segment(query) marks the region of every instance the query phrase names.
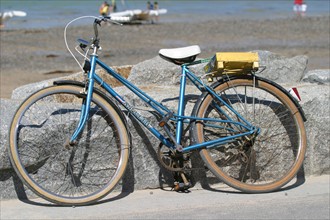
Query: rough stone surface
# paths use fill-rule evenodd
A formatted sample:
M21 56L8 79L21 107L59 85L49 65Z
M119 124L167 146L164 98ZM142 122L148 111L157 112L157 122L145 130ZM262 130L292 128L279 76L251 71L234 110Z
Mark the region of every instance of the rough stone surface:
M145 85L146 83L151 84L166 85L170 85L179 84L180 70L180 66L171 63L166 61L158 56L154 58L145 61L133 66L130 76L127 78L136 85Z
M11 168L8 158L6 146L8 145L8 138L11 121L13 116L16 111L16 110L20 104L20 101L11 100L7 99L0 99L0 116L1 114L0 121L0 170L5 170Z
M259 53L260 64L260 71L256 74L258 75L276 82L279 83L296 82L300 82L304 75L307 65L308 61L308 57L303 55L290 58L285 57L268 51L255 51ZM164 85L175 85L180 83L180 66L176 65L165 60L157 56L157 57L150 59L133 66L131 73L129 77L129 80L138 85L145 85L146 82L153 84ZM206 64L200 64L189 68L194 72L202 75L203 71L202 69ZM264 65L266 68L262 71Z
M308 57L304 55L297 56L290 58L285 57L268 51L257 51L259 55L260 63L259 62L260 67L264 66L267 68L263 72L256 74L276 82L279 83L285 83L289 82L293 83L296 82L300 82L306 70L308 61Z
M330 90L328 85L304 84L298 86L298 89L302 98L301 104L307 118L307 122L305 123L307 136L308 147L306 155L305 164L305 171L307 175L315 175L330 174L330 147L330 130L329 126L330 122Z
M21 101L10 100L4 99L0 99L0 192L1 190L0 197L3 198L13 198L17 197L17 192L20 191L15 189L19 188L18 185L22 186L22 185L15 173L11 168L9 158L7 152L9 129L11 122L13 116Z
M312 70L307 72L304 76L302 80L304 82L316 83L321 84L329 84L330 82L330 70L328 69L329 70L323 69L319 69L321 70Z
M298 87L302 99L301 104L305 112L307 118L306 127L308 144L308 148L304 165L304 175L318 175L330 173L329 156L329 143L330 137L329 126L330 122L329 89L327 74L322 71L317 71L304 75L305 65L308 59L304 56L300 56L293 58L284 58L269 52L262 52L261 56L261 65L267 64L268 68L261 74L265 77L281 82L285 81L286 84L280 83L287 89L293 86ZM126 115L129 123L129 128L132 138L132 148L129 165L123 181L127 184L123 187L128 190L151 188L156 188L162 185L172 184L173 180L171 173L162 168L157 158L157 149L159 142L146 129L141 127L135 120L131 120L130 115ZM177 108L179 76L180 67L177 66L157 57L143 62L134 66L131 74L129 78L148 94L172 110ZM37 89L50 85L54 79L21 87L15 90L11 100L1 99L0 114L1 114L0 121L1 136L0 141L0 189L2 198L11 198L24 195L23 185L11 169L7 154L8 138L8 131L12 117L22 99ZM152 122L157 123L157 116L144 104L135 96L132 96L130 92L125 88L117 86L116 90L127 100L134 106L142 106L138 109L141 114ZM187 93L186 114L190 114L198 96L194 91L192 86L187 86ZM295 66L297 74L292 78L286 74ZM277 73L280 69L288 71L284 74L276 75L269 72L271 70ZM314 80L301 83L298 81L304 76L304 81L312 75ZM72 79L81 80L80 75L76 74L64 79ZM199 65L191 70L199 72L204 65ZM197 160L195 167L199 166L203 167L203 163ZM322 85L314 79L315 78L322 78ZM108 79L111 83L113 79Z

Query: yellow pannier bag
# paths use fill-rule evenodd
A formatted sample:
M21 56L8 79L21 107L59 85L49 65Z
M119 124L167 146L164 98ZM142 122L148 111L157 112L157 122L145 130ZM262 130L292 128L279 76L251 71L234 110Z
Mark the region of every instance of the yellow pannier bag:
M257 71L259 67L259 58L257 52L217 52L211 59L204 68L204 70L206 73L208 81L211 82L213 81L213 77L218 77L224 74L246 74L252 71Z

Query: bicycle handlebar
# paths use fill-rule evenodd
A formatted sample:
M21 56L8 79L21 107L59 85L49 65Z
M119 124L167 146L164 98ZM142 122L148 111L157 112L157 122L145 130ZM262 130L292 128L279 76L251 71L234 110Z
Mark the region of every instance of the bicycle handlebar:
M98 29L97 25L101 25L102 21L106 22L110 22L116 24L122 25L123 24L111 20L111 17L106 16L106 17L85 16L84 16L83 16L76 18L67 23L64 29L64 41L67 49L72 56L83 71L85 70L76 57L70 49L70 48L67 41L67 28L74 22L80 19L87 18L94 18L94 24L93 22L94 32L94 38L93 38L89 41L84 40L82 39L78 39L79 45L81 49L86 53L85 49L88 48L87 50L89 50L87 52L94 47L94 49L96 49L95 53L100 47L99 46ZM76 49L79 53L81 55L86 59L86 54L83 54L78 51L76 46ZM93 47L90 46L94 45L93 46Z
M121 23L111 20L111 17L109 16L103 16L105 17L97 18L95 19L93 24L94 32L94 37L93 42L94 40L93 44L98 45L99 40L98 35L98 26L97 28L98 24L100 27L101 25L102 20L104 22L110 22L115 24L122 25Z

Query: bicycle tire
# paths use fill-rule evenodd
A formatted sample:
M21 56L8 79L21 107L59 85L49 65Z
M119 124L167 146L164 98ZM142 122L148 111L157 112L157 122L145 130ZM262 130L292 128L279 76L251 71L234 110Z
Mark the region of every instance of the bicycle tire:
M200 152L201 157L213 175L229 186L244 192L251 193L261 193L274 191L282 187L295 177L303 163L307 145L305 128L302 116L297 107L288 95L272 84L261 78L242 77L218 83L214 86L214 90L231 106L241 115L255 126L260 128L261 132L256 138L251 146L245 148L242 141L236 141L225 144L225 145L202 149ZM197 102L193 111L193 115L199 117L219 117L226 119L223 113L219 113L214 107L219 104L214 102L211 94L204 94ZM228 130L222 130L214 131L205 127L204 123L196 121L192 127L193 141L199 143L228 135ZM221 109L231 117L236 117L229 113L227 108L222 105Z
M97 93L93 93L89 115L84 129L79 136L76 144L68 149L65 143L71 137L79 122L82 102L86 97L81 87L70 85L63 85L49 87L36 92L24 101L18 109L13 118L10 130L10 137L9 154L11 162L17 174L26 186L34 193L50 202L62 205L86 205L99 200L112 191L121 179L127 166L129 155L129 136L125 125L116 109L106 100Z

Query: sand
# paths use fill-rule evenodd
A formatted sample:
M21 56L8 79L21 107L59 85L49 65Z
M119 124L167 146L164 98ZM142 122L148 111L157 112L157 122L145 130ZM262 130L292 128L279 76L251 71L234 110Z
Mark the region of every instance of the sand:
M102 51L99 56L106 64L114 66L133 65L145 60L150 59L158 55L159 49L186 46L197 44L202 48L201 58L211 57L217 51L240 51L265 50L289 57L300 55L305 55L309 56L308 70L317 69L330 69L330 52L329 16L323 17L313 17L259 20L245 20L241 19L231 20L219 20L205 21L198 23L165 23L138 25L103 25L100 32ZM1 68L1 83L0 98L9 98L13 89L19 86L26 84L79 72L78 66L66 49L63 38L63 28L59 28L24 30L1 30ZM69 39L69 44L74 46L77 38L87 39L92 36L92 25L86 26L76 26L68 29Z

